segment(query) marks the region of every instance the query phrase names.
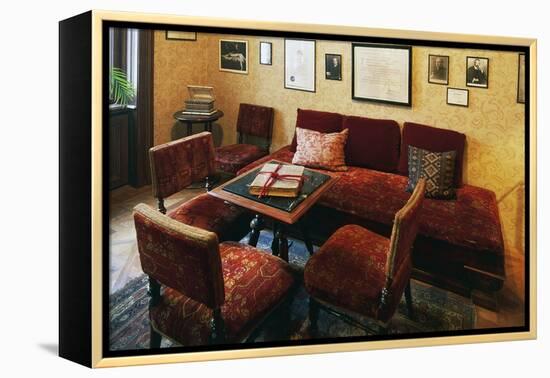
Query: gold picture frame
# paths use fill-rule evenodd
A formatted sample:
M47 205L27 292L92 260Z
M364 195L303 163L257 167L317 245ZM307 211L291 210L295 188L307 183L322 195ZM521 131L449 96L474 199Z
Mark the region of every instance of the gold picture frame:
M64 148L75 144L77 140L89 145L89 170L82 169L74 181L62 181L61 186L66 198L60 202L61 235L67 235L60 245L60 286L65 295L60 298L60 356L91 367L106 367L275 356L426 346L534 339L537 335L536 300L536 67L537 43L535 39L451 34L443 33L406 31L345 26L328 28L322 25L261 22L250 20L231 20L135 13L99 11L94 10L61 22L60 35L60 62L74 57L76 37L70 35L72 30L86 30L90 37L89 44L79 48L89 50L88 56L80 53L81 59L89 59L82 69L89 69L91 81L78 83L85 94L89 93L89 102L75 95L70 98L60 97L60 145ZM321 37L338 33L341 38L395 39L397 34L411 45L425 41L499 45L505 50L521 49L526 55L526 71L528 75L528 92L525 97L526 141L526 161L529 171L529 181L525 183L525 194L529 199L525 214L528 226L525 237L527 261L525 282L527 290L526 327L508 332L478 333L467 333L434 337L396 338L382 338L371 341L316 343L306 343L299 345L280 345L258 348L203 349L189 352L110 354L106 352L105 327L106 295L104 278L106 254L105 249L108 230L105 226L105 188L103 184L105 166L104 151L108 150L104 144L105 105L108 104L105 59L105 29L111 25L121 26L127 23L132 25L143 24L163 25L166 30L171 26L227 30L278 35L284 38L294 38L297 32ZM89 222L89 227L70 222L63 210L69 201L83 200L90 204L80 216ZM75 84L69 72L60 78L60 94L65 93ZM62 154L60 160L62 177L74 172ZM77 121L82 121L90 127L81 131L69 129ZM78 246L82 254L74 257L71 253ZM70 105L73 110L80 109L80 113L67 110ZM247 48L247 68L250 61Z

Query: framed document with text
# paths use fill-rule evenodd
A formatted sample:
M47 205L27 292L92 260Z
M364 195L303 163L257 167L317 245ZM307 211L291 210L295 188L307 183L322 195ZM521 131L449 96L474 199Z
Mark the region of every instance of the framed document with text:
M285 39L285 88L292 89L315 92L315 40Z
M411 50L411 46L368 44L354 44L352 46L352 99L389 103L407 106L411 106Z

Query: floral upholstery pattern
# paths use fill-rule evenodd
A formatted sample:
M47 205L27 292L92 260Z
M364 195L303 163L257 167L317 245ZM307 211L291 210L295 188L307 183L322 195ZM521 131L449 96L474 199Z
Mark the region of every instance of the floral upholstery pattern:
M329 303L385 322L392 317L396 307L403 292L411 273L411 252L418 228L418 216L424 200L425 180L421 180L406 205L396 213L390 240L357 225L348 225L338 229L308 261L304 271L305 287L311 295ZM387 293L383 294L385 288Z
M345 156L344 151L349 130L348 129L335 133L323 133L306 129L296 128L297 144L297 148L292 160L292 164L297 164L315 168L327 169L333 171L343 171L347 170L345 163Z
M224 288L221 274L222 270L222 265L218 251L218 240L214 233L194 227L175 221L145 205L141 204L134 208L134 217L139 255L143 271L161 283L187 295L195 300L214 308L222 304L224 300Z
M268 154L268 152L255 145L247 144L233 144L216 148L216 159L217 169L226 172L234 174L247 165Z
M260 251L251 246L229 242L220 244L219 248L222 264L225 293L225 302L221 307L222 316L225 322L227 342L237 342L250 331L254 324L266 315L273 306L280 302L293 284L294 280L287 263L279 258ZM210 321L212 317L212 310L204 305L171 288L166 288L163 293L161 303L150 311L151 322L157 331L172 338L185 345L203 345L207 343L210 333Z
M504 245L498 208L494 192L483 188L468 185L464 185L456 191L456 200L445 200L425 199L420 216L419 234L477 251L487 251L498 254L504 254ZM408 179L404 176L359 167L349 166L346 172L336 172L340 179L319 199L319 204L375 222L387 225L392 225L394 215L404 206L411 194L406 191ZM292 163L293 152L287 146L241 169L239 175L272 159Z
M207 176L214 174L216 170L214 158L214 147L211 133L207 132L203 132L191 136L153 147L149 151L150 162L152 174L152 180L153 196L156 198L165 198L182 190L193 182L202 180Z
M243 103L240 103L237 124L237 131L241 133L269 139L271 138L273 121L273 116L274 112L273 109L274 108Z
M212 196L205 193L193 198L167 214L171 218L179 222L213 232L217 235L219 240L229 240L238 238L246 233L251 216L239 207Z
M467 185L456 190L456 200L440 200L426 198L420 213L419 234L460 246L482 251L490 251L495 253L502 254L504 250L500 219L495 194L491 191L481 188ZM388 225L392 225L394 214L404 206L410 196L406 191L408 179L403 176L355 167L349 167L348 171L340 173L340 178L319 200L320 204L337 210L356 215L368 220Z
M358 225L346 225L335 232L307 262L304 272L304 283L307 291L313 296L337 306L341 306L368 316L376 316L380 295L386 283L386 277L385 273L389 248L389 240Z
M329 133L340 132L342 129L343 116L338 113L327 112L314 110L302 109L297 109L296 128L300 128L317 131L323 133ZM296 152L297 142L297 136L295 134L291 143L290 148L291 152Z

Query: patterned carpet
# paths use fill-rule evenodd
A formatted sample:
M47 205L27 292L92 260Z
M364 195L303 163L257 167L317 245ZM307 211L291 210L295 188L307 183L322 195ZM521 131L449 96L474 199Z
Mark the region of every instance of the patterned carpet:
M401 334L470 329L475 325L475 308L470 300L446 291L413 280L411 287L415 314L413 319L408 318L403 298L387 332L391 334ZM321 310L318 322L319 331L313 337L309 334L308 305L308 295L301 284L294 292L290 307L280 307L269 316L259 329L254 340L254 342L309 339L314 338L331 338L370 335L375 331L369 332L345 322L339 318ZM110 350L131 350L148 348L149 338L148 304L149 298L147 293L148 283L146 275L142 275L132 280L124 287L110 296ZM292 240L289 255L290 263L298 269L302 269L309 255L304 245L300 241ZM271 233L263 231L257 247L268 251L271 244ZM170 341L163 339L161 347L177 346ZM363 324L369 326L368 319L357 319ZM372 330L377 328L372 324ZM246 238L241 242L247 242Z

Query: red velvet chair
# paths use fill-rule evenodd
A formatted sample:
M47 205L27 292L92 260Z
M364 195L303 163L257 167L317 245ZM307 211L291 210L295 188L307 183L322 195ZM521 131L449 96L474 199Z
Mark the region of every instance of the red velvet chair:
M161 334L183 345L204 345L208 343L234 343L246 339L256 327L276 305L284 300L294 281L289 265L281 259L250 246L233 242L219 243L215 233L178 222L143 204L134 207L134 219L139 253L142 269L149 276L151 300L149 305L151 329L151 348L160 348Z
M363 326L354 319L353 315L361 315L374 319L384 332L395 311L404 292L410 317L412 314L412 303L410 287L410 278L412 267L410 252L417 234L419 219L419 212L422 206L426 184L425 179L420 179L413 193L405 206L396 213L390 240L357 225L347 225L337 230L307 262L304 272L304 281L306 289L310 295L310 323L313 334L317 329L318 312L321 306L330 312L338 314L357 325Z
M237 131L239 135L239 143L220 147L216 149L216 162L218 170L235 175L243 167L268 154L271 142L274 108L248 104L240 103L237 125ZM251 138L255 138L259 142L264 142L261 147L251 143Z
M164 204L164 199L184 189L194 182L206 180L207 191L210 186L210 179L216 172L212 134L208 132L202 132L191 136L153 147L149 151L151 169L153 196L158 200L158 210L165 215L166 211ZM183 223L215 232L220 240L240 240L249 230L248 226L252 216L239 208L214 197L204 193L188 201L166 215Z

